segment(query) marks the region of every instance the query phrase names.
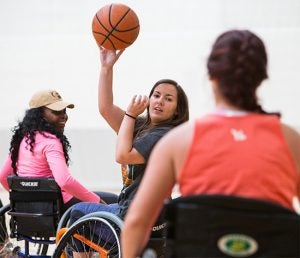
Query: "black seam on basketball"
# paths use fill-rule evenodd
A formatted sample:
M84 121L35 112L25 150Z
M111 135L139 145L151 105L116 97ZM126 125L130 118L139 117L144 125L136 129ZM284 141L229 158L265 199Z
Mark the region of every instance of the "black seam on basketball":
M105 41L107 39L114 49L115 50L117 50L114 44L111 40L110 38L106 38ZM98 46L102 46L103 43L98 43ZM104 34L104 36L105 36L105 35Z
M103 27L103 29L107 31L108 32L109 32L109 28L108 30L103 24L99 18L97 14L96 13L96 18L101 26Z
M111 23L110 20L111 11L112 7L113 4L112 3L109 7L109 21L110 25L112 28L112 30L111 31L107 30L108 33L105 38L100 44L100 45L104 44L107 39L108 41L109 40L112 45L115 50L115 47L113 43L112 41L111 43L111 39L110 41L109 38L110 35L114 29L114 28Z
M115 26L112 25L111 20L111 12L113 4L111 4L109 11L109 22L112 28L111 34L122 21L130 11L132 9L128 8L128 9L119 20Z
M109 36L113 37L118 40L128 45L132 44L134 41L134 39L132 42L128 41L126 41L112 34Z
M116 50L116 49L112 41L110 40L109 39L110 32L109 31L104 25L99 18L97 14L96 13L96 18L98 22L107 33L108 31L108 34L104 34L100 32L94 31L92 32L99 35L104 36L104 40L99 44L100 46L104 44L104 42L108 39L115 50Z
M111 4L109 8L109 22L112 28L112 29L108 34L104 40L103 40L101 44L105 44L103 43L107 40L109 40L112 45L114 48L115 49L116 49L115 45L113 43L109 38L109 36L113 36L122 42L128 44L132 44L120 39L112 34L113 32L123 19L124 19L131 9L129 7L128 9L124 14L119 20L117 24L114 26L112 25L111 20L111 12L113 4Z
M102 42L102 43L99 44L100 46L103 45L106 40L109 41L114 50L117 50L114 43L113 42L110 38L106 37Z
M104 37L104 39L101 43L97 44L101 46L107 39L108 39L114 48L116 51L116 49L113 43L106 35L107 34L100 33L102 32L92 31L93 33Z
M122 32L128 32L136 29L139 28L139 25L135 26L135 27L124 30L120 30L116 29L113 31Z
M102 36L105 37L106 37L106 34L105 34L101 32L93 31L92 30L93 34L97 34Z
M111 36L123 43L124 43L127 45L131 45L135 40L135 39L132 41L126 41L114 35L113 32L129 32L134 30L139 29L140 25L124 30L121 30L117 29L117 27L131 10L131 8L128 8L126 12L124 14L119 20L117 24L114 27L112 24L111 20L111 16L112 8L113 4L111 4L109 8L109 23L111 27L111 31L108 31L110 30L106 28L99 18L97 14L96 13L96 18L98 22L102 27L108 34L106 35L100 32L94 31L92 32L94 33L103 36L104 38L100 44L99 42L99 45L103 45L107 39L115 50L116 50L115 44L113 42L109 37Z
M109 41L114 49L115 50L117 50L114 43L113 42L110 38L106 38L103 42L102 45L107 39Z

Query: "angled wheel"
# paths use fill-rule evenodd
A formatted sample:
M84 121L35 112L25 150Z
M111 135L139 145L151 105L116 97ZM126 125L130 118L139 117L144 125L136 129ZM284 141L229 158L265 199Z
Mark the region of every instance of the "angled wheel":
M81 218L68 229L67 229L60 239L53 255L54 258L63 257L74 257L74 254L80 254L84 257L88 257L121 258L120 238L120 234L123 223L117 216L106 212L96 212L98 213L93 213Z
M0 257L10 257L10 255L12 255L13 248L15 247L16 243L16 241L10 238L10 235L8 229L9 215L8 217L7 213L10 209L10 205L6 205L0 208Z
M67 227L69 222L70 215L72 208L71 206L70 208L69 208L64 212L59 221L57 228L57 232L62 228Z
M0 257L3 258L21 257L25 257L25 255L34 254L38 256L45 257L47 253L49 245L54 243L53 238L50 242L50 238L35 238L25 237L21 235L18 235L17 231L17 227L14 221L9 214L11 208L9 204L0 208ZM29 241L28 242L28 249L26 254L25 250L25 240Z

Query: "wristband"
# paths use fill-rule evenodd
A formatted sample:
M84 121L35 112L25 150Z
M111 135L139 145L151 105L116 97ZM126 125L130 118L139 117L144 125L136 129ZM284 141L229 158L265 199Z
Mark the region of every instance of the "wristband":
M125 115L135 120L136 120L136 117L135 117L131 115L126 112L125 111Z

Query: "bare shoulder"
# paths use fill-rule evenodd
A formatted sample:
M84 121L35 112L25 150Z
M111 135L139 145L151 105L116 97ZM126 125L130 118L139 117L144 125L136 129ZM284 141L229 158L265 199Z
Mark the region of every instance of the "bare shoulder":
M289 139L292 139L296 141L298 140L299 142L300 138L300 134L297 130L290 126L286 124L282 123L281 126L285 137Z
M288 125L282 123L281 125L284 136L287 143L295 159L298 164L299 170L300 168L300 135L298 131L292 127Z

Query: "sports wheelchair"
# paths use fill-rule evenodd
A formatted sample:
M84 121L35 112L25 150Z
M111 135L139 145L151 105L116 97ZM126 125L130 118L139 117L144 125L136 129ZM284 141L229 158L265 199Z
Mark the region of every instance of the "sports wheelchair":
M61 191L53 178L26 178L15 176L9 176L8 179L9 189L10 187L9 195L10 203L0 209L0 217L5 218L8 230L7 235L0 252L0 257L52 257L47 254L49 245L55 244L55 237L58 224L63 213L63 205Z
M63 216L58 226L57 235L57 246L53 254L52 258L67 257L75 257L75 253L77 253L78 257L90 257L113 258L121 258L120 234L123 226L123 221L117 215L107 212L96 212L88 214L84 216L71 225L68 225L68 220L71 207ZM149 241L145 253L141 256L144 258L164 257L165 245L164 230L165 226L165 222L159 222L153 229L151 237ZM150 255L155 254L155 257Z
M259 258L300 258L300 216L295 213L276 204L264 201L223 195L198 195L200 196L179 197L168 202L165 206L166 236L158 240L162 249L157 249L151 244L147 246L142 257L168 257L189 258L193 257L210 258L240 257ZM77 252L76 248L78 240L81 244L81 252L87 255L83 257L121 257L120 250L120 233L123 223L117 216L104 212L90 214L80 219L68 229L65 229L57 235L63 234L59 241L52 257L73 257L73 252ZM153 238L148 242L153 244Z
M180 258L195 257L207 258L230 257L273 258L300 258L300 216L295 213L276 204L264 201L238 197L219 195L197 195L199 196L180 197L169 202L166 206L165 218L167 222L166 243L166 257L176 257Z

